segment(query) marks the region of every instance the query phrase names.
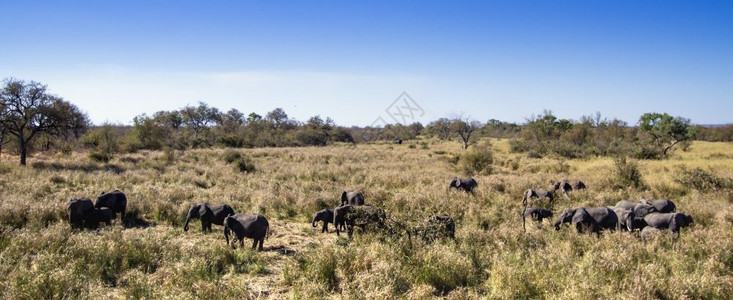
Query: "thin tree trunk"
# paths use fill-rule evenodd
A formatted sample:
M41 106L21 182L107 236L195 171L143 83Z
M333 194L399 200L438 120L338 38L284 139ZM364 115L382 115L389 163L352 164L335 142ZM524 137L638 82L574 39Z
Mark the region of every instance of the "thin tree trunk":
M21 166L25 166L26 150L25 141L21 140L20 143L20 164Z
M27 149L26 142L23 136L20 136L18 140L19 140L20 160L20 165L22 166L26 166L26 161Z

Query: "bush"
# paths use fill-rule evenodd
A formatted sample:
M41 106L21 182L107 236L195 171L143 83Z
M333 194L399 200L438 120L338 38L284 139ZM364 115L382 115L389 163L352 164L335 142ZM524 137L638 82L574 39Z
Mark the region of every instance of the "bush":
M459 165L462 170L469 175L478 174L491 174L491 165L493 162L493 152L492 154L490 143L484 142L484 143L477 145L471 150L464 154L459 159Z
M227 150L223 153L222 158L225 162L226 162L231 164L238 160L242 158L242 154L240 152L233 150Z
M700 168L690 169L682 167L678 172L678 175L676 181L686 187L691 187L702 192L717 191L730 188L731 184L729 180L724 179L717 176Z
M640 171L637 163L633 162L627 162L626 157L620 157L614 160L615 172L615 182L617 188L625 188L629 187L638 188L643 188L644 184L642 180L642 175Z
M89 158L94 161L99 162L105 163L109 162L112 158L112 154L110 153L105 153L93 151L89 153Z
M242 157L234 162L237 170L242 173L251 173L255 171L256 169L254 165L250 159L246 157Z

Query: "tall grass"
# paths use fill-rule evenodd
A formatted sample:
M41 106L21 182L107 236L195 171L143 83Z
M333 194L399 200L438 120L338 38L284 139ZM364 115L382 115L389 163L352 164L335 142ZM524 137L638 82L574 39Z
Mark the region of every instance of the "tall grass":
M621 166L609 158L575 159L534 158L510 152L506 140L492 140L488 163L483 155L473 175L480 185L472 195L446 189L450 178L467 173L461 162L466 156L457 143L429 141L430 149L402 147L386 144L333 145L328 147L227 150L146 151L116 156L106 163L90 159L86 153L42 154L32 158L34 167L22 168L9 163L0 164L0 279L0 298L214 298L403 298L423 299L429 297L514 299L519 298L733 298L733 197L728 186L717 187L733 178L733 157L719 154L733 152L731 143L694 143L689 152L676 151L668 161L629 161ZM558 198L553 211L557 214L565 207L613 205L617 200L668 197L675 201L679 210L694 215L696 227L683 229L679 238L664 235L643 244L634 233L607 233L600 236L577 234L568 228L556 231L547 223L529 223L524 234L519 216L522 191L532 187L549 187L550 181L566 178L584 180L589 189ZM391 218L410 228L431 214L449 214L456 220L456 239L439 239L430 244L420 239L357 231L352 239L322 233L309 225L312 213L325 207L336 207L341 190L362 190L368 203L383 208ZM244 249L233 249L223 240L221 227L214 225L214 233L202 234L195 220L188 232L181 230L187 208L195 202L229 203L238 213L261 213L270 220L271 229L263 252L251 251L246 241ZM96 231L72 231L66 221L65 203L70 198L91 197L113 189L123 190L128 196L128 217L124 229L122 220ZM236 162L244 159L257 170L242 172ZM640 182L644 188L622 188Z

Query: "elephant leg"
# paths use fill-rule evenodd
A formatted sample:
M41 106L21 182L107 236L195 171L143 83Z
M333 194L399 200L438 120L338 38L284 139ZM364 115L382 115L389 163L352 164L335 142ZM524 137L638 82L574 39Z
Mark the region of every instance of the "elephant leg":
M258 239L254 238L256 239L253 239L252 249L255 250L258 243Z
M257 250L262 251L263 251L264 238L263 236L260 240L259 238L259 249Z
M327 233L328 231L328 222L324 221L323 223L322 232L323 234L324 232Z

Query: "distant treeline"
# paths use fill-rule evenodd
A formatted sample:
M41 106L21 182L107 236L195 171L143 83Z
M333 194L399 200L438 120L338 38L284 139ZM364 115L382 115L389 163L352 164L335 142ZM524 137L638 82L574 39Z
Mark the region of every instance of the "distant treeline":
M13 154L23 154L29 151L52 150L71 151L80 147L90 150L92 159L107 160L115 153L148 150L223 147L241 148L274 147L322 146L337 142L356 143L379 141L397 142L428 138L458 141L466 149L481 137L489 137L510 139L511 152L526 152L530 156L554 155L571 158L594 156L613 156L624 155L647 159L664 157L675 147L686 148L692 140L733 142L733 124L714 126L691 125L689 119L656 113L648 113L641 116L637 124L630 125L621 120L604 118L598 113L575 120L559 119L548 111L529 118L522 125L492 119L484 123L459 117L454 119L442 118L424 125L417 122L410 124L391 124L380 128L366 127L345 127L336 125L332 119L316 115L303 122L290 118L282 108L276 108L263 116L253 112L246 115L236 109L222 111L203 102L170 111L160 111L151 115L143 114L134 118L132 126L105 124L93 126L79 108L57 96L48 94L45 85L35 82L27 82L11 78L5 80L0 95L0 151L9 149ZM21 155L21 164L25 162L25 155Z

